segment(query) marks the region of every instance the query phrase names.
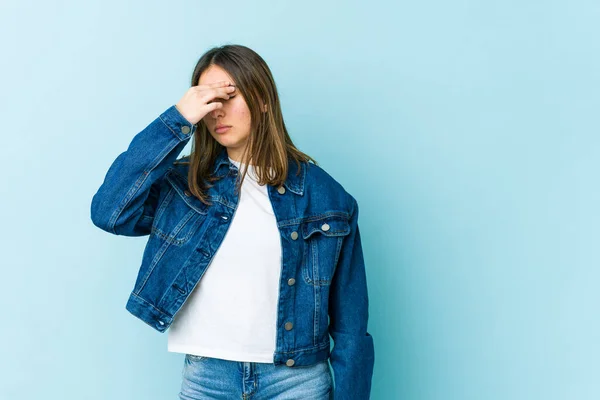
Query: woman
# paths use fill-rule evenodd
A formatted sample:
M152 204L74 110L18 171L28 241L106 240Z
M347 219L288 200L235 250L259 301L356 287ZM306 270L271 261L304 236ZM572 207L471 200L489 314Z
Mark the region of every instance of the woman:
M284 124L275 83L266 62L253 50L237 44L210 49L200 58L194 70L190 89L174 104L134 137L129 147L114 160L91 204L91 217L95 225L113 234L132 236L149 235L137 279L125 308L159 332L169 330L168 350L185 354L180 399L369 399L374 360L373 337L367 332L368 295L358 221L357 201L310 157L295 148ZM176 159L191 137L195 136L190 155ZM335 344L330 352L330 334Z

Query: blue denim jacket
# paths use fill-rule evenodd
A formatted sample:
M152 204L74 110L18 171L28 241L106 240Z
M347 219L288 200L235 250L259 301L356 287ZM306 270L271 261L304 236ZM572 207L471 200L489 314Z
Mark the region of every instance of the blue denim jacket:
M274 365L305 366L330 357L335 383L334 399L369 399L374 361L373 337L367 332L368 312L367 284L358 222L358 205L354 197L319 166L303 162L298 175L296 161L290 160L288 177L282 187L267 186L280 234L282 259L276 331L276 347L273 360ZM225 236L237 208L239 197L234 192L235 179L239 171L228 159L225 147L214 164L214 173L220 178L208 192L211 206L207 206L190 193L187 178L187 165L177 158L197 127L188 122L173 105L133 138L127 150L117 157L108 170L104 180L91 202L91 218L95 226L115 235L136 236L149 235L135 284L126 305L128 311L159 332L167 330L176 314L203 275ZM334 339L334 346L331 352L329 334Z

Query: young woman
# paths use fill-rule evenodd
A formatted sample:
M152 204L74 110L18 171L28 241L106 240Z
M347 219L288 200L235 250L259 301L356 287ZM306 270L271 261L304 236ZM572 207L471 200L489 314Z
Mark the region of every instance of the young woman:
M149 235L137 279L125 308L160 333L168 330L168 350L185 354L180 399L369 399L374 360L373 338L368 332L368 293L358 221L358 205L355 199L310 157L295 148L284 123L275 82L265 61L251 49L237 44L210 49L200 58L194 70L189 91L132 139L128 149L114 160L91 204L91 217L95 225L113 234L132 236ZM177 158L193 135L191 155ZM330 335L335 345L330 351Z

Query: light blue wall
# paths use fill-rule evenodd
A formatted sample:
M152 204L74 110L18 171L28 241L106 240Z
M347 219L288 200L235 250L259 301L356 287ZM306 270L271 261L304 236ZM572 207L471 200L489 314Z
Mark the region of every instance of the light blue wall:
M1 263L0 398L12 400L53 399L176 399L184 356L166 352L166 338L129 314L124 306L137 274L145 239L114 237L94 227L89 218L90 202L113 158L126 149L132 137L184 94L197 58L214 44L239 43L253 48L268 61L278 85L287 124L298 147L313 156L358 199L371 302L370 329L377 349L372 398L414 400L600 399L599 241L600 93L600 6L594 1L329 2L321 1L286 2L28 1L5 0L0 7L2 151Z

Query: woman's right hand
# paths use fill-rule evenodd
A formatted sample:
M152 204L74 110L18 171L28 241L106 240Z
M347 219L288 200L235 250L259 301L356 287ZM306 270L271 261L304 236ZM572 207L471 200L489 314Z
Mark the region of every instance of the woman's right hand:
M221 81L203 85L193 86L188 89L184 95L175 106L185 119L192 124L196 124L208 113L223 106L222 102L213 100L218 97L229 99L235 90L235 86L230 86L230 82L226 81Z

